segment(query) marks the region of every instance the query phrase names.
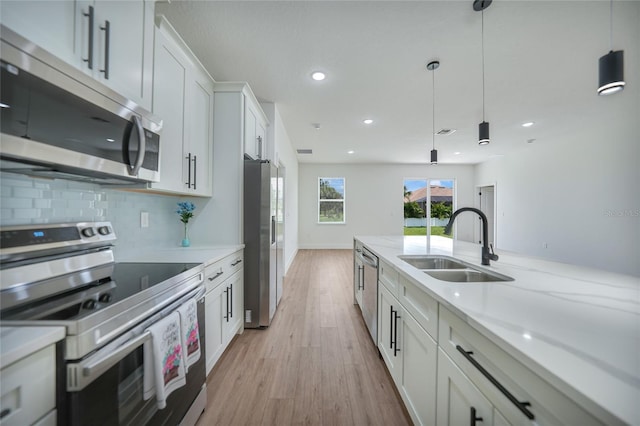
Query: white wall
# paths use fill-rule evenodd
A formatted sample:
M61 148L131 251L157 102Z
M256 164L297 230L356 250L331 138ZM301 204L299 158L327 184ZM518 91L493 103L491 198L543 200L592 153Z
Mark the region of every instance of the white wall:
M536 142L511 155L476 166L476 185L497 182L497 232L498 246L503 249L564 262L640 276L640 121L637 114L640 110L640 98L637 82L635 89L630 82L624 92L609 96L594 99L595 117L599 125L572 129L567 133Z
M358 164L317 164L299 163L299 248L352 248L354 235L403 235L403 186L405 178L456 179L457 207L473 206L474 182L474 166L454 166L440 165L436 166L424 165ZM318 177L345 177L346 203L346 224L337 225L317 224ZM464 214L457 219L457 238L469 241L473 240L473 231L474 215Z
M283 165L286 171L285 184L285 241L284 252L285 274L294 259L298 249L298 177L299 171L297 158L277 107L274 103L260 103L271 124L268 129L268 140L273 142L273 144L269 143L269 156L274 159L274 163Z

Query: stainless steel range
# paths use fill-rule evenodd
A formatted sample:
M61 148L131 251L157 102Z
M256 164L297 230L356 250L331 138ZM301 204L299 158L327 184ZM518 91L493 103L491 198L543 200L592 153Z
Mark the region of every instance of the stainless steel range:
M203 265L194 263L114 263L113 244L116 238L111 224L106 221L0 228L0 326L65 326L66 332L59 371L58 424L83 425L164 424L195 423L206 402L205 354L189 368L186 385L170 394L165 409L157 410L154 398L143 400L144 343L150 339L150 334L146 329L190 299L197 299L200 343L203 349L205 335Z

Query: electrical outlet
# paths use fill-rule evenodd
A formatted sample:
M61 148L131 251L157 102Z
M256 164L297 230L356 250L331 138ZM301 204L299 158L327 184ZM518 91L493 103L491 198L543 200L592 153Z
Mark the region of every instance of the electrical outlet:
M144 211L141 211L140 218L140 224L141 228L148 228L149 226L149 213Z

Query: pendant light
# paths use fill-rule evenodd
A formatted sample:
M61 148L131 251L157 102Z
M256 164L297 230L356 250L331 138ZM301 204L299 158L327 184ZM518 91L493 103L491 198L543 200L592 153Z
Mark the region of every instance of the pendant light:
M427 69L432 72L432 123L433 127L432 136L432 149L430 155L430 160L432 165L438 165L438 153L435 147L435 71L440 65L439 61L432 61L427 64Z
M492 0L474 0L473 9L481 12L482 20L482 42L481 40L482 48L482 83L483 121L479 125L479 137L478 141L479 145L486 145L490 143L489 130L489 123L485 121L485 88L484 65L484 11L492 2Z
M613 51L612 44L613 46L613 0L610 0L610 49L609 53L599 58L599 86L597 91L598 95L606 95L615 93L624 89L625 83L623 75L623 51Z

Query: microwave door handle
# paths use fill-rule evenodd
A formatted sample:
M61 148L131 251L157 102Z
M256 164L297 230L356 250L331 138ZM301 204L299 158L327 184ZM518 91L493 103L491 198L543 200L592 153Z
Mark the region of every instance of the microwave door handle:
M143 163L146 149L146 141L144 131L141 120L137 116L133 115L132 119L137 131L139 140L139 147L134 166L129 165L129 174L136 177ZM130 138L127 144L127 149L130 142Z

